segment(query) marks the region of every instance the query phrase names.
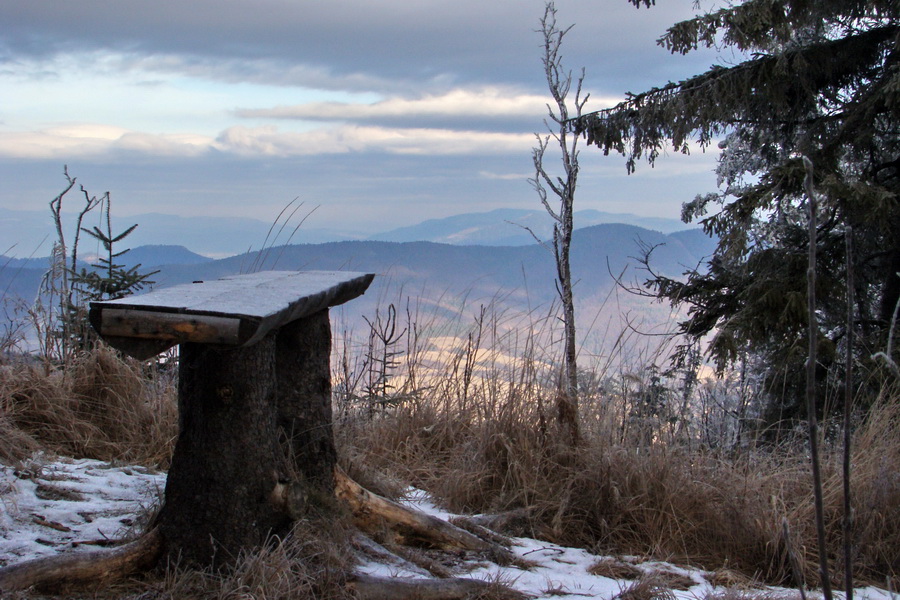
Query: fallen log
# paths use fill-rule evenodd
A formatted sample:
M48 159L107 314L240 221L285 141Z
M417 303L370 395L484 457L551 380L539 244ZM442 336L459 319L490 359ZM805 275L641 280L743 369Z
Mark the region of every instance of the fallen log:
M386 540L389 544L420 546L434 548L446 551L463 550L485 553L498 560L511 561L512 554L506 549L497 544L490 542L438 518L419 511L410 509L367 490L348 477L340 468L335 468L335 492L338 499L346 503L353 513L354 524L363 531L372 534L383 534L388 532L390 539Z
M136 540L114 548L37 558L0 569L0 594L34 587L45 589L53 589L79 585L109 582L146 569L155 564L163 549L163 539L158 529L154 528Z

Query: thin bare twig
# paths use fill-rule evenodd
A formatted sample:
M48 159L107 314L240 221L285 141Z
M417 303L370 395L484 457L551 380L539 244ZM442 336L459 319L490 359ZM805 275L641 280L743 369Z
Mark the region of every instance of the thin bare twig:
M814 174L813 163L804 155L803 160L806 171L804 185L807 196L808 218L809 251L807 275L808 305L808 341L809 345L807 365L806 398L811 467L813 476L815 509L818 541L820 579L824 600L833 600L829 572L824 520L824 507L818 443L818 426L816 410L816 375L817 347L819 330L816 315L816 288L817 202L814 186Z

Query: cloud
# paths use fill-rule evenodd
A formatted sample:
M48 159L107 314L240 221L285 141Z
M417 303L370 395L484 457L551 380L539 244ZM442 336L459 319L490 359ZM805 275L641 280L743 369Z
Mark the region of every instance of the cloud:
M420 117L452 116L461 117L483 117L502 118L510 116L533 116L545 109L547 98L537 94L520 94L494 87L473 90L457 89L438 95L432 94L413 99L397 97L369 104L355 104L339 102L319 102L290 106L281 106L269 109L239 109L236 113L240 117L253 118L363 121L389 118L399 120Z
M534 176L534 173L496 173L483 170L478 172L478 176L485 179L498 180L513 180L524 181Z
M522 93L511 89L496 86L471 89L458 88L439 94L427 94L417 98L393 97L373 103L327 102L312 102L294 105L259 109L238 109L234 114L241 118L319 121L366 122L397 125L401 124L408 127L425 126L457 128L461 126L492 130L527 131L536 127L542 129L542 119L546 118L549 95ZM613 98L600 101L613 103L618 100Z
M119 137L113 145L112 149L157 156L181 156L185 157L198 156L206 152L211 147L211 137L193 134L174 134L158 135L136 132L128 132Z
M392 128L371 126L344 125L336 127L305 132L279 132L274 126L252 127L237 126L228 129L216 138L216 149L245 156L262 155L285 157L294 156L366 152L417 155L492 154L528 152L531 136L527 135L477 131L461 131L442 129L404 128Z
M238 126L227 128L214 138L197 134L153 134L104 125L86 124L63 125L34 132L0 132L0 155L9 158L44 159L66 159L73 156L117 160L140 155L155 157L195 157L213 151L244 157L289 157L357 153L435 156L466 154L485 155L528 153L532 139L530 135L483 131L416 128L392 128L375 126L339 125L300 132L282 131L273 126L252 127Z
M10 158L70 160L73 156L81 159L110 157L118 153L134 153L152 156L196 156L210 149L213 139L204 136L185 134L164 134L160 135L137 132L114 126L93 124L67 124L31 132L0 132L0 156Z
M231 84L249 84L292 87L301 87L320 90L357 92L409 92L421 88L422 82L384 77L360 70L347 70L337 71L334 67L305 60L291 61L281 57L244 57L234 58L187 54L165 53L147 55L139 53L128 52L107 55L106 62L120 70L174 75ZM430 84L441 85L442 77L433 77Z
M324 86L320 89L414 90L416 84L453 86L463 83L491 84L501 81L537 90L543 84L536 30L544 5L543 0L495 0L489 3L472 0L381 0L340 0L333 2L302 3L283 0L158 0L149 4L143 0L86 0L49 4L44 0L0 4L0 18L5 25L0 35L0 62L12 63L24 57L48 57L95 51L126 55L147 68L155 62L155 68L224 81L245 81L284 85ZM670 3L640 12L624 0L605 2L603 6L562 0L558 2L560 22L576 24L566 40L566 56L571 68L587 67L588 79L614 93L647 87L668 79L696 73L710 64L708 52L688 57L671 57L654 42L669 24L693 15L689 2Z

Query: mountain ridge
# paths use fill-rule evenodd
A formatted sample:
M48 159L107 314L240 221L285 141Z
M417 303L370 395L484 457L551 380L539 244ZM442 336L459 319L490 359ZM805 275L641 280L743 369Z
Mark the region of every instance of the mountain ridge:
M143 270L161 269L153 279L162 286L202 279L210 279L252 270L367 270L398 277L401 272L424 282L437 280L463 287L475 280L496 282L497 290L512 288L522 283L522 272L530 279L552 281L555 275L551 253L537 243L526 246L497 246L459 245L425 241L399 242L363 240L349 240L315 244L294 244L269 248L219 259L204 257L181 246L152 245L136 247L119 258L127 268L141 263ZM635 266L643 248L658 246L667 249L654 251L654 264L661 272L675 276L696 265L714 249L714 242L698 229L668 235L631 225L605 224L575 230L572 249L572 264L577 276L579 271L592 274L586 281L595 282L597 267L617 272L630 265ZM17 277L25 277L30 283L24 287L36 293L34 282L46 269L48 259L17 259L0 256L0 291L6 290Z
M290 238L293 227L288 226L278 235L281 228L260 220L240 217L183 217L152 212L128 217L113 216L115 230L137 223L138 227L127 237L127 244L134 248L151 245L186 246L196 253L210 257L223 258L244 253L255 248L293 243L321 243L356 240L381 241L430 241L457 245L526 246L534 243L533 233L543 240L552 237L552 220L543 209L497 209L491 211L459 214L373 234L367 234L349 229L332 229L303 226ZM13 242L8 246L0 248L0 253L19 257L49 254L55 228L49 212L0 209L0 239ZM582 210L575 213L575 222L578 229L599 224L624 223L666 233L689 228L678 220L590 210ZM70 231L74 228L73 215L64 214L64 231Z
M366 295L333 310L336 328L365 329L364 317L370 317L389 304L411 306L414 314L421 309L428 315L429 323L447 324L468 322L471 313L485 307L512 318L543 318L552 313L558 300L555 284L556 272L552 253L536 242L526 246L467 246L425 241L401 242L353 240L316 244L291 244L219 259L200 258L199 262L159 265L151 258L154 252L172 252L171 246L139 247L123 255L142 260L143 271L160 270L152 276L156 288L262 270L337 270L373 272L377 275ZM653 303L647 298L625 296L617 298L614 305L606 306L606 301L617 288L619 277L626 286L640 286L647 277L642 273L639 259L648 248L655 248L652 259L654 271L677 279L713 250L715 243L698 230L669 235L631 225L605 224L578 229L574 234L571 255L578 319L596 323L601 311L607 328L621 327L621 320L641 319L656 326L670 316L668 307ZM20 309L27 308L36 296L46 268L4 267L10 261L0 257L0 293L14 303L18 296ZM593 352L612 343L594 331ZM199 256L179 247L174 253L182 257Z

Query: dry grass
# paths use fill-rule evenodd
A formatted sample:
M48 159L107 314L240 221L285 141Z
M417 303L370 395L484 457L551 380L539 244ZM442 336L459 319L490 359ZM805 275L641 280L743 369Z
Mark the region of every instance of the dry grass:
M673 590L686 591L698 584L698 581L684 574L668 568L652 569L648 575L653 577L665 587Z
M8 414L0 413L0 461L7 462L16 462L25 458L41 448L40 442L32 436L21 430L11 418Z
M588 572L593 575L618 580L634 580L639 578L644 573L641 569L630 563L611 557L606 557L597 561L588 568Z
M708 593L701 598L701 600L802 600L802 596L798 590L780 590L778 591L768 590L737 589L716 590ZM822 600L821 595L807 592L805 597L810 600Z
M760 583L742 573L725 567L716 570L709 574L705 577L708 582L715 587L737 590L748 590L759 589Z
M349 551L348 528L338 521L329 529L301 520L285 540L276 540L269 546L247 553L239 558L234 568L224 573L206 571L186 570L175 567L168 569L163 579L152 584L140 597L158 600L217 600L253 598L259 600L295 598L312 598L324 600L340 600L352 598L345 583L353 565L353 560Z
M143 366L140 362L122 358L109 348L101 347L80 356L65 368L48 370L37 363L19 362L4 366L0 372L0 431L6 434L0 444L0 460L11 461L20 460L38 448L69 456L165 467L168 463L177 430L177 410L173 380Z
M673 590L685 591L698 584L695 579L667 567L651 566L640 568L628 562L611 557L606 557L597 561L587 569L590 574L617 580L633 581L641 579L645 580L650 579L660 587Z
M675 600L675 596L671 589L666 585L664 581L651 575L648 575L637 580L629 585L618 594L614 596L613 600Z
M600 397L582 400L585 442L575 449L561 442L539 388L500 389L484 387L470 392L466 409L441 397L421 397L371 418L343 423L339 438L367 463L431 491L453 511L494 513L524 508L529 518L528 533L553 542L584 547L600 552L644 555L717 569L725 565L749 579L782 584L792 582L792 570L782 528L784 518L790 523L792 548L798 554L806 581L816 582L815 530L808 461L803 446L745 450L731 457L691 449L688 444L616 440L609 417L612 411ZM886 398L855 433L853 483L856 526L855 574L859 581L883 583L885 576L900 574L900 523L895 516L900 513L900 406ZM840 556L841 512L840 452L826 446L824 466L826 511L832 560Z

